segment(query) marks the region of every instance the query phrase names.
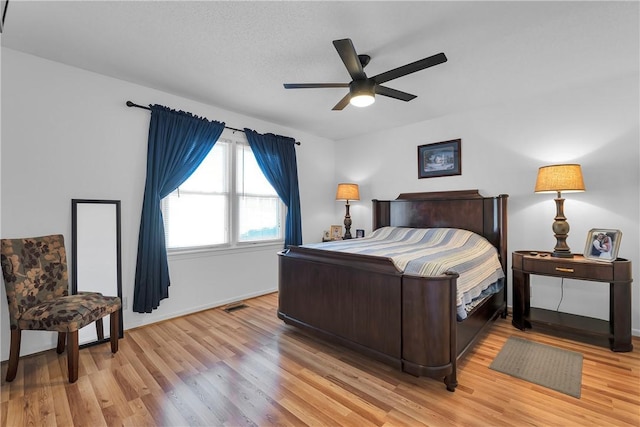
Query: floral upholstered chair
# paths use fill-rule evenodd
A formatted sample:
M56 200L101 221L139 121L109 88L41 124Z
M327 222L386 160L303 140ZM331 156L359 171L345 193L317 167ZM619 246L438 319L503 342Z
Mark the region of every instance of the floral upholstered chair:
M11 382L16 376L20 353L21 331L26 330L41 330L58 332L57 352L62 354L67 340L68 375L70 384L78 379L79 350L78 335L79 329L95 321L99 339L104 338L102 318L110 314L110 340L112 353L117 353L118 347L120 298L89 292L69 295L66 253L62 234L41 237L1 240L0 257L8 302L11 333L10 354L6 381Z

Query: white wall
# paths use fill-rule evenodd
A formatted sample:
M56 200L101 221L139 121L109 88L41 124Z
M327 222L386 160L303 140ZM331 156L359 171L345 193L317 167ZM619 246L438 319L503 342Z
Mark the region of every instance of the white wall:
M128 304L123 317L126 329L248 297L277 290L277 247L177 256L170 259L171 286L169 290L170 298L162 301L159 308L149 315L131 312L138 233L145 176L147 136L150 115L148 111L124 106L127 99L143 105L157 103L223 122L234 128L248 127L262 133L271 132L290 136L303 143L297 149L304 242L320 241L322 231L332 221L334 189L334 142L155 90L2 48L2 76L1 229L3 238L34 236L60 232L65 235L70 252L71 232L71 198L122 200L122 237L123 295ZM21 355L55 347L55 336L47 332L28 332L23 334ZM0 311L2 360L8 359L9 333L6 293L2 285Z
M414 125L338 142L341 155L336 157L337 179L360 183L362 200L353 204L351 214L355 228L371 229L371 199L394 199L399 193L469 189L479 189L483 195L509 194L509 227L508 250L553 250L555 243L551 226L555 213L554 195L533 193L538 167L545 165L566 162L582 164L586 193L565 193L565 214L571 227L568 243L573 253L583 253L588 230L595 228L620 229L623 233L619 256L633 261L632 324L634 335L640 335L640 272L640 228L639 84L637 75L627 75L613 81L602 81L586 87L574 87L503 105L497 105L444 117ZM462 176L417 179L417 146L457 138L462 138ZM608 285L593 282L565 280L561 311L608 319ZM561 299L560 280L532 276L532 305L555 310ZM343 214L343 207L337 207L335 215ZM637 49L629 53L638 57Z

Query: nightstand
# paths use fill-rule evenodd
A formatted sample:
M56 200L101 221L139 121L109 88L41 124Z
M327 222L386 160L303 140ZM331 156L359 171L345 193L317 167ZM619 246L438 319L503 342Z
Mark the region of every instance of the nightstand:
M612 262L597 262L575 254L573 258L555 258L548 252L517 251L512 254L513 296L513 326L522 330L532 328L592 344L608 346L615 352L627 352L633 349L631 338L631 261L619 258ZM609 321L539 308L530 307L530 275L539 275L609 283Z

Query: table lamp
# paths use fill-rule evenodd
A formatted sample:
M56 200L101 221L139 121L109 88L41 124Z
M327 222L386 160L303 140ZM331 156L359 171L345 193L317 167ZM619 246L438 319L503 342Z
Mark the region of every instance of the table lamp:
M539 168L535 189L535 193L545 193L556 192L558 196L554 199L556 204L556 214L552 228L556 239L556 243L552 256L563 258L572 258L573 256L566 242L570 228L563 211L564 198L562 198L561 192L581 192L585 190L580 164L560 164L556 165L544 166Z
M359 195L359 189L357 184L349 183L339 183L336 194L336 200L346 200L346 212L344 221L345 229L344 239L351 239L352 237L350 230L352 223L349 211L349 200L360 200Z

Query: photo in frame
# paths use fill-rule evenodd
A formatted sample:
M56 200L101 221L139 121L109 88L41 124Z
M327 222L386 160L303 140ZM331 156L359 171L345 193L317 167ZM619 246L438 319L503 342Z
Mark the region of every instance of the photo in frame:
M588 232L583 255L585 258L597 261L611 262L616 260L622 236L622 232L620 230L612 229L600 229L594 228Z
M365 235L365 230L363 229L356 229L356 238L363 238Z
M332 225L330 230L330 234L331 240L342 240L343 236L342 235L342 226L340 225Z
M429 144L418 146L418 179L427 178L458 175L461 175L461 138L452 140Z

